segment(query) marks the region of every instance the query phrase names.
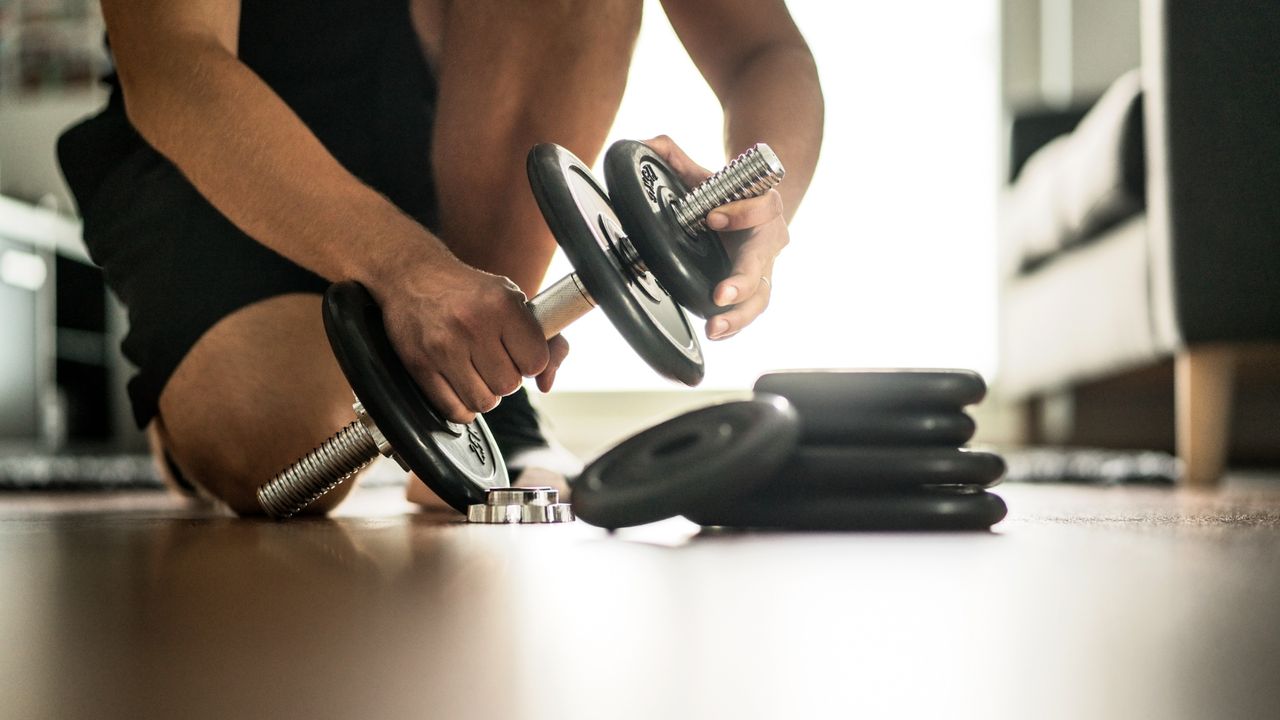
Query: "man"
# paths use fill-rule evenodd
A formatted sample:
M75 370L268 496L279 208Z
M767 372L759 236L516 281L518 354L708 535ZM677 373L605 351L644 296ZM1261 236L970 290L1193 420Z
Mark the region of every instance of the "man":
M559 142L589 163L599 154L622 95L641 18L640 0L361 0L102 0L118 77L107 109L63 135L59 155L84 217L86 244L131 315L124 352L140 368L129 389L136 416L175 471L242 513L256 513L255 489L352 417L349 389L328 348L320 319L319 294L334 279L359 279L380 303L393 345L435 406L453 421L466 422L510 396L489 418L506 453L546 444L520 386L526 376L547 392L569 347L560 336L546 342L523 302L540 284L555 246L526 184L523 157L536 142ZM779 191L722 207L710 217L734 260L734 274L716 289L716 301L736 308L707 322L708 337L728 338L750 323L768 304L773 261L788 239L786 223L811 178L821 138L821 95L812 58L781 0L669 0L663 5L673 26L725 109L727 147L734 153L759 140L770 143L790 171ZM651 142L690 182L707 175L665 137ZM313 505L321 513L340 501L347 489L338 489ZM679 97L653 114L680 112Z

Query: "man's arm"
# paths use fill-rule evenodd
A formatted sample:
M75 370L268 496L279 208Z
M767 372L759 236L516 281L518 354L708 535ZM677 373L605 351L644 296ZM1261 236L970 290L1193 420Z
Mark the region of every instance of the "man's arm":
M733 274L716 288L715 297L719 305L737 304L734 309L707 321L707 333L713 340L731 337L756 318L768 305L774 259L789 241L786 224L796 210L812 178L822 139L824 105L816 68L811 53L782 0L663 0L663 5L675 31L720 102L724 111L726 148L731 157L757 142L768 142L788 171L784 183L762 197L730 204L709 215L708 225L720 231L734 264ZM673 146L667 150L676 168L695 176L705 173Z
M518 388L520 376L541 373L548 364L548 349L517 288L506 279L482 273L459 262L437 238L343 168L289 107L237 57L239 0L104 0L103 7L130 120L143 137L180 169L204 197L246 234L327 279L360 279L381 302L393 343L430 398L452 419L464 421L496 404L498 396ZM473 364L473 356L487 359L478 370Z
M233 0L205 0L176 3L153 0L104 0L104 12L131 123L149 143L173 162L210 202L247 234L324 277L371 280L371 261L414 255L442 260L449 254L442 244L386 200L346 171L284 102L236 57L240 2ZM355 221L367 228L357 239L362 251L352 252L350 232Z
M788 220L793 215L812 178L822 140L824 103L817 72L811 53L782 0L662 0L670 22L724 109L726 149L730 158L756 142L768 142L788 170L785 182L778 187Z
M534 295L557 246L531 192L525 169L528 149L542 142L560 143L591 164L603 144L626 85L630 54L641 17L638 3L597 0L463 0L445 3L437 21L443 25L437 58L439 93L433 136L433 163L441 205L440 234L463 261L514 279L530 295Z

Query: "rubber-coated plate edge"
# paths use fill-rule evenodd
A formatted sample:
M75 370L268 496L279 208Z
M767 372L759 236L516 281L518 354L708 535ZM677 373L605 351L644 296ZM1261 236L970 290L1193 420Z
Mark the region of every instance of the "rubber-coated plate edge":
M731 528L812 531L972 531L987 530L1007 517L1008 508L1002 497L988 492L954 492L937 490L917 493L851 495L832 498L819 495L800 497L784 504L745 501L735 506L716 509L708 508L685 516L700 525Z
M957 409L980 402L985 396L987 388L984 379L975 371L964 369L890 368L886 369L825 369L785 370L766 373L758 378L754 385L754 390L787 396L803 415L810 412L836 412L848 406L887 408L934 408Z

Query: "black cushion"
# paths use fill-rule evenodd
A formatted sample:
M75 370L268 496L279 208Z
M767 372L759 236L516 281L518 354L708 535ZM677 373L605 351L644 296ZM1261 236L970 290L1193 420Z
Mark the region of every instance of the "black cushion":
M1141 82L1137 70L1120 76L1071 133L1050 141L1026 162L1011 189L1004 211L1003 228L1009 256L1018 270L1027 271L1071 247L1101 236L1105 231L1142 210L1145 205L1145 162Z

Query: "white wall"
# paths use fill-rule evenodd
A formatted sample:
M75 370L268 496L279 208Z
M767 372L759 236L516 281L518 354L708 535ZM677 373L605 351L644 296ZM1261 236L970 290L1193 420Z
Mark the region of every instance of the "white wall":
M1023 107L1046 103L1060 104L1096 98L1121 74L1140 65L1139 0L1001 0L1001 51L1002 97L1008 107Z
M55 149L57 136L76 120L99 110L105 102L106 90L96 89L0 98L0 193L32 202L51 202L63 214L74 214L75 207L57 166Z

